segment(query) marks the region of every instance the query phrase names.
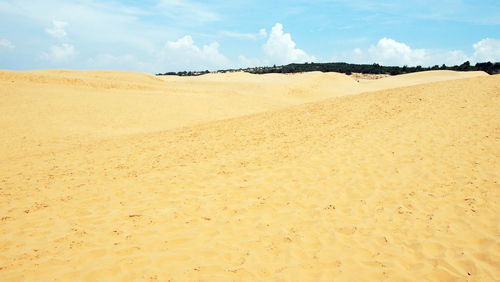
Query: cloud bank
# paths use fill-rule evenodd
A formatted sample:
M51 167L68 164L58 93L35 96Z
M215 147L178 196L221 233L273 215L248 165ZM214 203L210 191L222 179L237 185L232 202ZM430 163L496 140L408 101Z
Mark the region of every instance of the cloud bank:
M317 61L316 57L297 47L290 33L285 33L282 24L276 23L272 28L269 34L263 29L254 34L240 34L233 36L242 39L254 39L258 36L268 37L262 47L263 56L259 58L249 57L242 54L233 61L219 51L219 43L215 42L201 47L196 45L191 36L187 35L175 41L170 41L166 43L162 56L164 65L164 69L176 71L183 70L215 70L229 68L241 68L270 65L275 64L279 65ZM390 38L384 37L374 44L365 49L357 48L337 55L328 61L342 61L350 63L359 63L366 64L377 63L383 65L431 66L444 64L449 65L458 65L466 61L473 63L489 61L495 62L500 60L500 40L487 38L473 44L474 53L468 56L463 50L450 50L413 48L407 44Z
M474 50L474 54L468 55L462 50L419 49L413 48L403 42L399 42L393 39L384 37L375 44L366 49L356 48L350 51L339 54L333 57L333 61L344 61L352 63L377 63L382 65L415 66L419 65L424 66L432 66L437 64L458 65L466 61L473 63L490 61L495 62L500 61L500 40L488 38L482 40L472 45Z

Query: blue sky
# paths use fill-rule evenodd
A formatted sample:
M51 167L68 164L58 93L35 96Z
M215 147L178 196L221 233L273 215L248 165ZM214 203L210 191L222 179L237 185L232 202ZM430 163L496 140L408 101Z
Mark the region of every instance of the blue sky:
M0 69L24 70L57 68L74 69L110 69L140 71L153 73L171 71L232 68L303 62L322 62L377 63L387 65L412 65L459 64L467 60L473 62L500 61L500 0L467 1L463 0L417 0L395 1L342 0L292 1L236 0L232 1L158 0L134 1L93 0L63 1L48 0L42 1L12 0L0 2Z

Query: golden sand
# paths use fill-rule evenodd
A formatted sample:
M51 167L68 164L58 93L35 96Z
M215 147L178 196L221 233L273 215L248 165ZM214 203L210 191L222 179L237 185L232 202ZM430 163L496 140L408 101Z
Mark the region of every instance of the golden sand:
M81 72L56 70L29 72L0 71L0 281L36 281L59 280L109 281L113 280L206 281L244 280L345 281L376 280L493 281L500 276L500 183L500 77L482 73L428 72L357 82L346 75L330 73L291 75L214 74L191 78L163 77L124 72Z

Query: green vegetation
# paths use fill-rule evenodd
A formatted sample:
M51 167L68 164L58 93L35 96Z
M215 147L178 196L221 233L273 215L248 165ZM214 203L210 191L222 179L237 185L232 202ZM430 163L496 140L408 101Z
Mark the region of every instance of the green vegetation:
M155 75L170 75L187 76L197 76L210 73L207 69L206 71L195 72L189 71L190 72L185 71L179 72L173 72L159 73Z
M412 67L405 66L401 67L397 66L382 66L378 64L359 64L337 63L309 63L297 64L295 63L281 66L263 67L258 67L242 69L236 69L220 70L216 72L219 73L242 71L255 74L278 73L296 73L316 71L327 72L337 72L349 75L353 73L374 74L384 74L395 75L409 73L432 70L476 71L483 71L489 74L496 74L500 73L500 62L493 63L489 62L483 63L478 63L474 66L471 65L469 61L467 61L460 65L450 66L443 65L441 66L436 65L432 67L424 67L420 66ZM156 75L168 75L191 76L203 75L204 74L209 73L208 69L207 71L195 72L169 72Z

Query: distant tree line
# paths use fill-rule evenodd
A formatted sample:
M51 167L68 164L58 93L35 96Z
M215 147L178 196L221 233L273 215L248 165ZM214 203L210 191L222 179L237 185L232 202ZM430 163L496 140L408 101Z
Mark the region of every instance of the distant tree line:
M159 73L155 75L169 75L186 76L197 76L210 73L207 69L206 71L196 71L194 72L192 71L173 72Z
M333 72L344 73L348 75L353 73L374 74L384 74L395 75L432 70L476 71L483 71L489 74L496 74L500 73L500 62L493 63L489 62L482 63L478 63L473 66L467 61L460 65L448 66L444 64L440 66L436 65L432 67L424 67L420 66L412 67L405 66L401 67L397 66L382 66L378 64L359 64L337 63L305 63L299 64L295 63L281 66L264 67L260 67L241 69L230 69L216 71L219 73L242 71L255 74L278 73L296 73L316 71L327 72ZM170 72L157 74L158 75L198 76L209 73L208 69L207 71L197 72Z

